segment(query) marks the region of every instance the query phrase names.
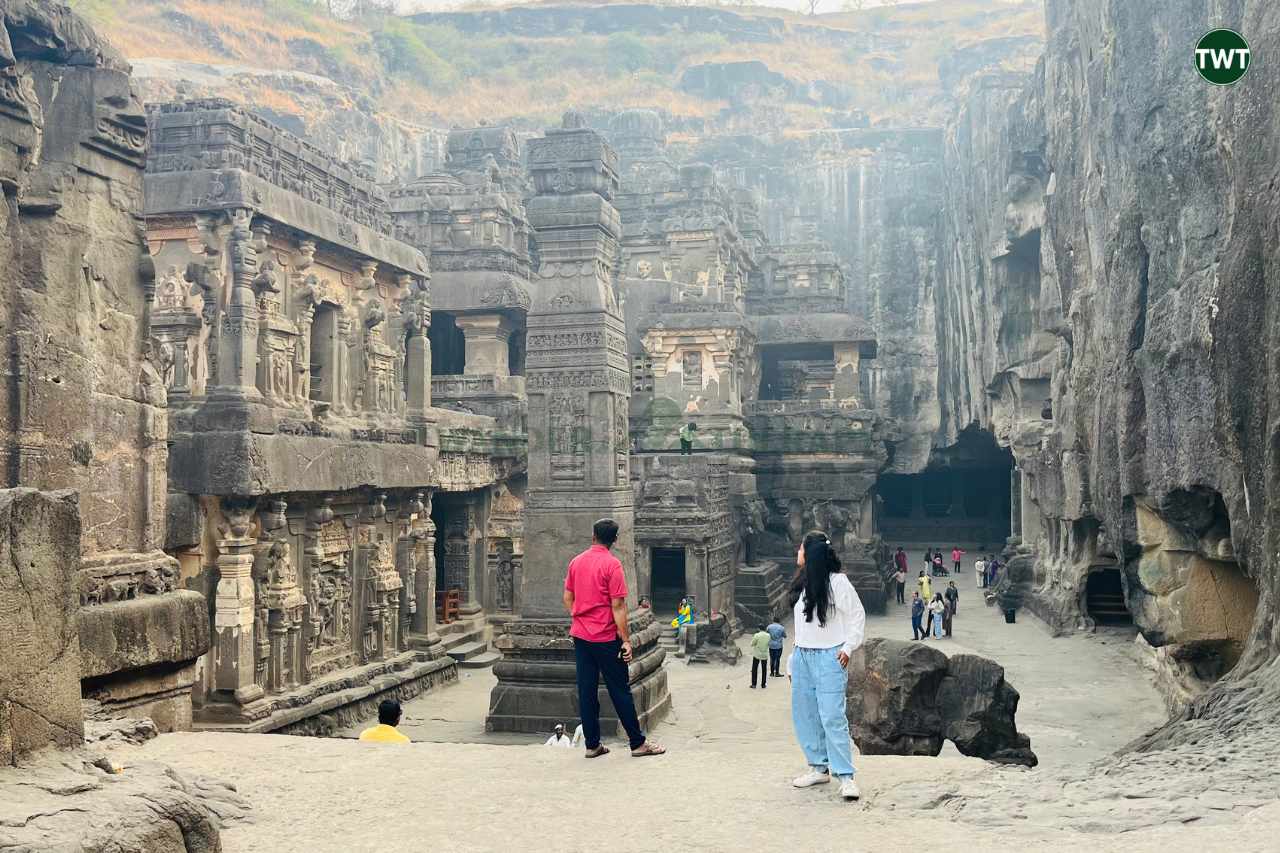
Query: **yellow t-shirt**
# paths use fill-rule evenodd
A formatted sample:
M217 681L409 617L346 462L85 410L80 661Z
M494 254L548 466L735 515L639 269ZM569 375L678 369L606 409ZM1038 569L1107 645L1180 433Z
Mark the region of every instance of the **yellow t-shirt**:
M398 732L395 727L384 724L379 724L363 731L359 736L359 740L364 741L391 743L407 743L411 742L408 737Z
M921 597L928 604L932 598L931 581L927 576L918 578L918 587Z

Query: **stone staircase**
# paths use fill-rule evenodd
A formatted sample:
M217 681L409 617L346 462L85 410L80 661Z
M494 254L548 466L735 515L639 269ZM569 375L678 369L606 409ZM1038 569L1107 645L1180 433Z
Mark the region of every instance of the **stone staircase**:
M474 669L487 668L502 658L501 654L490 649L489 644L490 628L482 622L463 620L439 628L446 653L455 660L459 668Z

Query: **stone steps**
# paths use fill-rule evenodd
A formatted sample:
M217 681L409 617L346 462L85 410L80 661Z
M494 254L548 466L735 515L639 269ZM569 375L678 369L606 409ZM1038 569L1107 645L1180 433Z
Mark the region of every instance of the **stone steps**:
M446 649L448 655L456 661L461 662L478 657L488 651L488 647L487 643L477 641L473 641L455 645Z
M455 659L459 668L466 669L477 669L488 668L500 660L502 656L499 652L491 651L484 651L483 653L463 659Z

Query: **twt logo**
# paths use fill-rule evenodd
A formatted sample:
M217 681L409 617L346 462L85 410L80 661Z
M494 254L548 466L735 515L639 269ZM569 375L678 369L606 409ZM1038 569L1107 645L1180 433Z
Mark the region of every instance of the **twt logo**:
M1233 30L1225 29L1216 29L1203 36L1197 44L1194 52L1195 58L1195 65L1200 75L1209 82L1220 85L1228 85L1236 82L1246 74L1250 63L1250 50L1244 38Z

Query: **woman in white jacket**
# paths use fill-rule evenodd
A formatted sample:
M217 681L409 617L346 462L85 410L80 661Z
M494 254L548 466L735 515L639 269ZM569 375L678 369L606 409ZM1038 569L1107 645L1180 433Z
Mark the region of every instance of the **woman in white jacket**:
M864 641L866 615L856 592L846 576L826 534L816 530L806 535L797 555L798 574L792 590L795 633L794 648L787 671L791 674L793 725L810 770L793 780L794 787L805 788L829 782L833 775L841 781L840 796L854 801L861 795L853 779L854 770L846 709L847 666L851 655Z

